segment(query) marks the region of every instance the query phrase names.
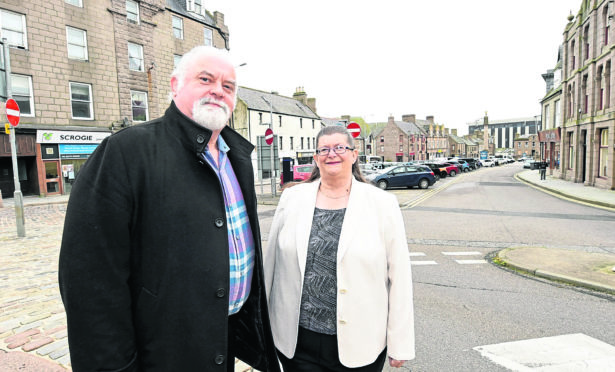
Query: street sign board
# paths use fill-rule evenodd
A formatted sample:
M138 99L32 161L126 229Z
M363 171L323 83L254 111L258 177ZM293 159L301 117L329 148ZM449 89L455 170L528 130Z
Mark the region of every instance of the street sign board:
M267 128L265 132L265 140L268 145L271 145L273 142L274 136L273 132L271 128Z
M358 123L354 122L350 122L347 126L347 128L350 133L353 137L354 138L358 137L360 135L361 129Z
M18 125L20 118L20 114L19 107L16 101L12 99L8 99L5 106L7 118L10 124L16 127Z
M5 132L6 134L10 134L10 125L11 124L7 123L5 125Z

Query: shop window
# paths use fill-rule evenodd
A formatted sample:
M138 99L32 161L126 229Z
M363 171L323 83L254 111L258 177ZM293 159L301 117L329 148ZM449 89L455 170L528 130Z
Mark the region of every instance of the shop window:
M131 91L131 102L133 121L145 121L149 120L148 107L147 93L138 91Z
M89 84L75 83L71 82L69 86L70 91L71 103L71 110L73 119L89 120L93 119L92 94L91 85Z

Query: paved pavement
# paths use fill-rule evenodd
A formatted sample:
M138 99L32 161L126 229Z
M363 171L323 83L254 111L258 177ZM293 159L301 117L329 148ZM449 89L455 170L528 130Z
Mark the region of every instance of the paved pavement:
M66 335L66 320L57 285L57 273L58 257L65 210L68 196L43 197L24 197L24 212L26 223L26 238L17 238L13 199L4 199L0 210L0 372L17 371L35 372L46 371L53 372L71 370ZM615 253L591 253L539 247L510 247L499 252L496 258L510 267L550 279L615 294ZM517 174L517 179L555 195L615 212L615 191L597 189L548 177L543 181L539 180L538 171L524 171ZM453 178L447 178L428 190L395 190L390 192L396 195L402 208L410 208L455 183L463 180L464 174ZM269 185L263 187L257 186L260 204L275 205L279 199L279 189L276 197L272 196ZM236 372L250 371L249 366L237 361Z

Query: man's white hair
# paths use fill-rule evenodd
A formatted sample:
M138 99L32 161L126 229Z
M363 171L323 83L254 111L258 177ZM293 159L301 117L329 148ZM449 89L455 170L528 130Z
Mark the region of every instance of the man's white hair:
M200 58L213 56L220 58L230 64L234 69L234 64L227 49L221 49L211 46L202 45L195 47L181 57L181 58L171 75L171 78L175 77L177 80L177 85L176 90L179 91L183 86L188 67L190 66L192 61ZM236 80L235 89L235 102L237 98L238 85ZM235 73L237 75L236 70Z

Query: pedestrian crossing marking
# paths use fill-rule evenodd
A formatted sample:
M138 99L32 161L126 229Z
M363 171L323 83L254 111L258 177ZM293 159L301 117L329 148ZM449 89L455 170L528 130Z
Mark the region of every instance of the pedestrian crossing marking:
M615 364L615 347L602 341L593 338L584 334L572 334L502 343L476 347L472 349L480 352L482 356L501 366L513 371L526 372L536 371L547 372L567 371L582 372L612 371Z
M488 262L485 260L454 260L459 264L483 264Z
M437 262L433 261L411 261L411 265L421 266L426 265L437 265Z
M462 256L477 255L481 255L481 253L479 252L473 251L471 252L440 252L444 255L451 256Z

